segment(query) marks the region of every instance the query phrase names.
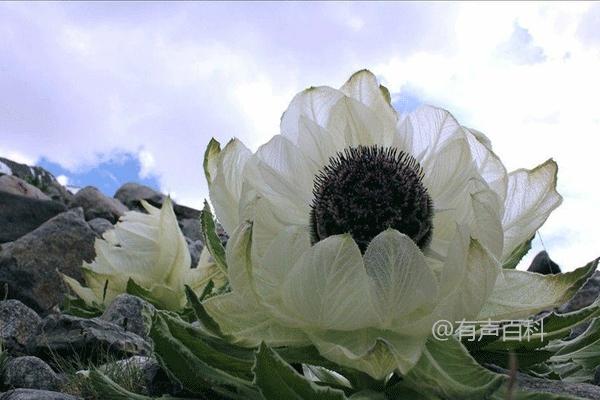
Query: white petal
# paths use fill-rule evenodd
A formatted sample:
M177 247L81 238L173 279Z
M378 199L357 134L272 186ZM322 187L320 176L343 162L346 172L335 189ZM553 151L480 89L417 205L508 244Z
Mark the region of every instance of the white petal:
M351 77L340 89L343 93L368 107L375 115L381 123L382 129L380 132L371 132L376 143L385 146L389 146L393 138L397 121L396 112L386 98L375 76L369 70L362 70L352 75Z
M251 154L241 141L234 139L228 143L215 160L210 162L210 178L213 180L208 182L210 198L218 220L229 234L234 231L239 222L239 206L243 180L244 167Z
M483 320L488 319L496 320L521 318L533 315L541 311L550 309L566 302L579 288L595 270L598 264L598 259L583 267L567 273L551 275L545 275L517 270L503 269L497 280L492 294L479 314L478 318Z
M368 277L366 273L359 248L349 235L341 235L331 236L318 243L304 253L287 276L282 289L284 294L283 302L291 317L298 322L298 326L304 329L316 329L353 330L371 326L374 322L374 314L371 303Z
M531 170L520 169L510 173L508 179L508 186L505 204L505 209L502 221L504 232L504 239L503 260L507 258L514 249L534 235L539 228L546 220L551 212L562 203L562 197L556 192L557 164L551 159Z
M311 120L321 127L325 127L330 117L330 109L345 95L341 92L333 88L322 86L324 87L312 87L307 89L296 95L282 116L280 125L281 133L294 143L298 143L300 117L303 116Z
M501 199L505 199L507 186L508 178L506 169L500 159L492 150L489 140L482 133L472 129L464 128L471 152L473 158L476 164L479 173L493 190L498 194Z
M389 329L399 332L413 320L430 314L437 302L438 286L435 276L429 268L421 251L409 237L395 230L389 229L374 237L363 256L366 270L373 283L372 290L372 296L378 319L378 327Z
M396 142L409 146L408 150L420 163L430 157L436 157L441 148L449 141L458 138L464 138L464 132L458 123L450 113L442 109L429 106L423 106L408 115L398 124L397 131L399 138Z
M344 147L355 147L361 145L388 145L393 139L393 135L386 141L384 135L385 133L383 124L377 117L373 111L363 104L352 98L344 96L332 107L326 127L330 132L343 135L344 140L337 143L343 142Z

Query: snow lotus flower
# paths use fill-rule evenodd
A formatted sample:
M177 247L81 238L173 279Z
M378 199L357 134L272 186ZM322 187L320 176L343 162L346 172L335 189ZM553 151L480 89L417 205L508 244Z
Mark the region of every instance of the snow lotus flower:
M106 306L118 295L127 292L128 281L132 280L145 291L147 297L159 307L170 310L182 309L186 303L184 285L188 285L195 291L200 292L210 279L217 278L220 272L209 258L209 252L203 251L196 269L191 269L191 259L185 238L180 230L173 209L171 200L168 198L159 209L142 200L142 204L147 213L132 211L125 213L113 229L105 232L101 239L96 240L95 245L96 259L91 263L84 262L82 268L87 287L83 286L73 278L63 275L64 280L77 296L90 306Z
M361 370L378 379L395 370L405 374L419 361L435 320L521 318L561 303L572 291L573 282L581 279L583 271L552 278L501 267L517 254L562 200L556 189L557 166L551 159L530 171L523 169L508 173L483 133L461 126L449 112L428 105L406 115L399 115L392 106L389 93L368 70L354 74L339 90L328 87L312 87L296 95L281 119L281 132L253 153L235 138L223 148L213 139L206 150L204 166L212 204L217 218L231 236L225 251L231 292L203 301L207 311L233 341L251 347L263 342L273 346L314 345L324 357L340 364Z

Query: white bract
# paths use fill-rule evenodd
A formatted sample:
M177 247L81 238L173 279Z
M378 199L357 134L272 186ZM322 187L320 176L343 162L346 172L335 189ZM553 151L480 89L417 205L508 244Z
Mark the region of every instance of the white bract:
M63 279L79 298L89 305L101 306L108 305L117 295L127 292L127 282L131 279L147 292L147 296L157 305L164 309L175 310L183 308L186 303L184 285L189 285L195 292L200 292L210 279L218 279L220 272L213 262L209 260L209 252L203 251L197 268L191 269L191 259L185 238L181 232L173 209L171 200L167 198L160 210L142 200L142 205L149 214L133 211L126 212L114 228L105 232L102 237L95 242L96 257L92 263L84 262L82 268L87 287L83 286L73 278L63 275Z
M232 292L205 300L206 310L237 343L250 346L260 344L299 346L313 344L325 358L361 370L379 379L396 369L405 374L418 360L435 321L483 318L520 318L561 303L571 292L573 285L585 273L580 271L551 280L541 275L500 268L512 253L531 237L563 199L555 190L557 166L551 159L535 168L508 173L483 134L460 125L448 111L427 105L400 117L391 106L389 94L369 71L360 71L338 90L328 87L312 87L296 95L281 120L281 132L253 154L238 140L232 140L222 150L214 139L207 148L204 167L216 216L231 236L225 252ZM315 241L313 219L316 178L347 149L381 148L412 156L419 165L423 184L433 205L431 238L419 247L407 233L383 222L366 248L359 248L353 232L327 235ZM368 194L369 181L363 181L343 195ZM366 198L360 207L386 207L379 198ZM542 285L541 294L528 289L529 284Z

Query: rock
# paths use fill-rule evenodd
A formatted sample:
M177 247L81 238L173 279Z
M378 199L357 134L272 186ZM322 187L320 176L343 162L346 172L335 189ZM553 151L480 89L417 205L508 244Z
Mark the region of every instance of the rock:
M199 219L183 219L179 221L179 225L184 236L189 239L193 242L203 239L202 235L202 231L201 224Z
M176 391L176 387L170 380L165 372L160 366L156 359L150 357L140 356L134 356L129 358L101 366L100 369L107 372L118 373L121 371L125 372L134 370L140 372L140 378L143 378L143 386L145 390L145 394L152 396L159 396L166 393L172 393Z
M81 360L90 359L97 360L108 354L120 356L145 355L150 353L151 349L149 343L139 336L131 332L127 332L117 325L100 318L87 319L63 314L52 314L45 318L39 328L38 333L29 343L30 354L35 354L45 359L55 357L55 355L67 357L76 355Z
M8 284L8 297L20 300L24 303L38 312L45 313L63 300L66 290L65 286L57 270L76 279L82 280L81 267L82 261L92 261L95 256L94 243L96 235L83 218L83 213L81 209L74 209L58 215L26 235L13 242L3 245L0 254L0 284L4 283Z
M128 209L119 200L105 196L96 188L91 186L87 186L76 193L70 204L70 208L81 207L83 208L86 220L91 220L95 218L103 218L115 224L121 215L122 216Z
M166 196L156 191L150 187L131 182L129 182L120 187L115 194L114 197L130 209L135 210L141 210L140 203L141 200L145 200L156 207L161 207ZM176 215L179 220L186 219L199 219L200 211L192 208L173 203L173 208Z
M17 177L10 175L2 175L0 178L0 191L22 196L34 199L43 200L51 200L50 197L43 193L41 190Z
M121 294L115 298L102 315L101 318L106 321L113 323L121 327L126 331L131 332L143 338L147 338L149 334L152 322L152 317L155 311L155 307L138 297L127 294Z
M200 255L204 247L203 242L200 240L192 241L187 238L186 239L191 258L191 268L196 268L197 265L199 261Z
M24 354L28 343L36 333L42 320L34 311L17 300L6 300L0 302L0 341L5 349L14 354Z
M592 304L598 297L600 293L600 271L595 271L594 273L586 282L575 294L570 301L558 308L558 312L565 313L578 310Z
M0 400L81 400L81 398L57 392L43 390L27 389L17 389L15 390L11 390L0 395Z
M559 380L551 380L533 377L523 373L517 372L516 376L517 386L520 390L531 392L538 392L547 393L565 396L572 396L578 398L595 400L600 399L600 387L591 384L583 383L571 383ZM488 368L495 372L503 374L509 375L510 371L494 365L487 365Z
M66 207L62 204L57 202L30 198L10 193L0 191L0 230L0 243L10 242L19 238L35 229L53 217L65 211Z
M87 222L92 229L98 236L102 236L102 234L108 230L112 229L114 228L113 224L109 221L103 218L95 218Z
M145 200L156 206L160 206L166 196L147 186L131 182L129 182L121 186L115 193L114 198L119 200L123 204L130 209L139 209L140 200Z
M11 359L6 363L4 370L4 384L9 387L16 388L21 388L47 390L58 390L61 384L61 380L51 367L38 357L30 356L24 356Z
M546 251L540 251L535 257L529 267L527 271L543 274L556 274L561 272L559 265L552 261Z
M73 195L63 187L50 172L41 167L35 166L31 167L27 165L14 162L5 158L0 157L0 162L10 169L11 174L40 189L43 193L47 194L50 198L63 204L68 204L72 196Z

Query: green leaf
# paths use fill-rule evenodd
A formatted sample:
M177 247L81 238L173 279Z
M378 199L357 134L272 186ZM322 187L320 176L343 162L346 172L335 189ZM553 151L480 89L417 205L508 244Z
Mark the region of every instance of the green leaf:
M132 278L129 278L127 284L126 289L126 293L140 298L160 309L164 309L164 305L156 300L152 295L150 291L137 284Z
M535 236L534 234L533 236L514 249L504 262L502 267L506 269L514 269L525 255L528 253L531 248L531 244Z
M320 386L308 380L299 374L275 352L262 342L256 355L256 360L253 369L255 376L254 383L260 388L261 392L266 400L294 399L299 400L342 400L347 398L342 391L326 387Z
M161 365L172 379L180 384L188 391L199 394L214 391L221 393L227 393L229 397L253 400L263 400L260 394L250 381L235 376L230 373L211 366L204 361L187 346L190 343L184 343L172 335L165 318L169 314L157 312L154 318L150 336L154 343L154 352Z
M75 296L67 295L64 300L60 308L64 313L84 318L93 318L102 315L103 311L101 307L96 305L92 306L86 304L85 301Z
M100 395L102 399L111 400L151 400L153 398L128 391L116 383L100 371L93 369L89 371L89 378L92 386L96 392ZM164 396L160 399L175 399L175 398L168 396Z
M225 250L216 232L216 225L209 205L207 201L205 201L204 208L201 212L200 218L201 222L202 232L204 242L214 259L216 264L222 271L225 275L227 272L227 267L225 255Z
M213 319L206 311L199 299L194 292L189 286L185 285L185 289L186 295L199 323L204 327L211 333L219 337L224 337L217 323Z

